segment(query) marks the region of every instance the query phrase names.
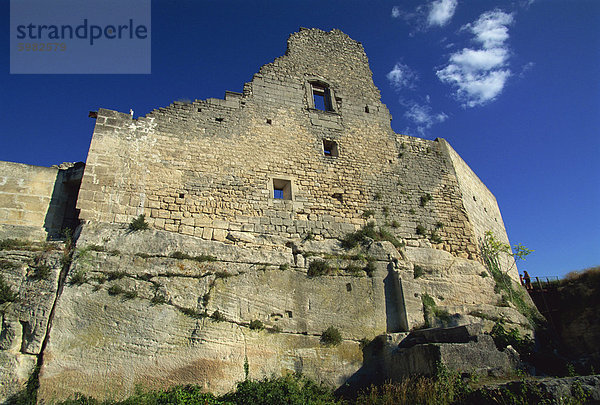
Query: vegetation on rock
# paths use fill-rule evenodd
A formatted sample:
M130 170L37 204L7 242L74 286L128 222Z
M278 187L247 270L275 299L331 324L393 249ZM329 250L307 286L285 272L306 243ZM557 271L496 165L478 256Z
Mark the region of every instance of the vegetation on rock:
M429 328L435 326L432 322L435 318L439 320L445 325L449 323L451 316L447 311L442 309L438 307L432 297L426 293L421 295L423 307L425 322L425 327Z
M17 295L12 289L5 281L3 277L0 274L0 305L5 303L8 302L12 302L16 300L17 299Z
M330 326L323 332L320 339L322 344L329 346L335 346L339 345L342 341L342 337L338 329L332 326Z
M259 320L252 320L249 324L249 328L252 330L260 330L264 329L264 324Z
M130 232L134 232L142 230L146 230L149 229L149 225L145 220L145 216L144 214L140 214L139 216L133 219L130 223L128 228Z
M329 265L327 261L323 260L315 260L310 263L308 270L308 276L311 277L326 275L331 274L333 268Z
M518 311L528 318L532 325L536 325L540 323L542 319L537 310L529 301L526 291L515 283L507 273L510 271L517 261L524 260L527 255L531 254L534 251L526 248L520 244L513 246L511 251L511 246L497 240L492 231L487 231L481 245L481 250L485 265L490 272L496 284L495 292L503 292L503 300L508 300L515 306ZM501 255L510 256L514 259L513 264L508 270L502 271L500 264Z
M399 249L405 246L399 240L383 227L376 228L375 223L371 221L360 229L345 236L342 241L342 246L346 249L351 249L366 243L369 238L375 241L389 241L398 249Z

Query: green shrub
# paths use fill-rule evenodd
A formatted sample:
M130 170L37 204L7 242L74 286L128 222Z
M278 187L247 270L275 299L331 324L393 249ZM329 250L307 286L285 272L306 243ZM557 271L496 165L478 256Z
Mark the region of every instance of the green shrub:
M140 388L136 388L134 394L124 400L116 402L113 400L105 400L101 402L92 397L88 397L80 393L76 393L73 399L69 399L59 403L59 405L165 405L169 404L190 405L225 405L225 403L219 400L211 393L204 392L204 388L198 385L174 386L166 390L146 391Z
M123 294L127 291L121 287L117 285L112 285L112 286L108 288L107 293L108 291L108 294L113 296L116 295Z
M368 238L378 241L389 241L398 249L400 249L405 245L398 241L390 232L383 228L376 228L374 222L370 222L358 230L345 235L341 242L342 246L346 249L351 249L359 245L367 242Z
M3 250L15 250L32 247L30 242L15 239L2 239L4 240L0 240L0 251Z
M70 286L71 285L81 285L87 282L87 273L84 269L80 268L79 267L72 275L69 281Z
M425 236L426 234L426 229L423 225L419 224L418 224L416 228L416 234L418 235Z
M300 374L295 373L279 377L266 378L260 381L248 380L238 383L235 391L225 395L220 398L224 404L250 405L304 405L308 404L319 405L333 405L337 403L331 390L325 386L316 383Z
M417 212L412 208L409 210L409 212L412 216L413 215Z
M395 247L398 249L404 248L405 244L401 242L392 234L386 229L384 228L379 228L377 235L376 241L387 241L391 243Z
M216 257L208 255L204 255L204 254L197 256L192 256L188 254L178 251L172 253L169 257L180 260L191 260L199 262L211 262L216 261Z
M505 323L503 319L499 319L494 325L490 333L498 349L502 351L510 344L521 356L529 357L532 353L534 348L534 341L527 336L521 336L517 328L511 328L507 331L505 327Z
M359 276L363 275L363 268L355 264L350 264L345 268L345 272L346 272L354 276Z
M400 225L398 221L394 220L391 222L391 226L394 228L398 228Z
M372 210L365 210L362 215L363 218L365 219L369 219L369 218L374 216L375 212Z
M451 319L451 315L445 310L438 308L435 302L432 297L425 293L421 297L422 301L426 327L431 327L430 318L434 317L441 321L443 325L447 325Z
M425 274L425 272L423 268L422 267L418 265L414 265L413 274L413 278L418 278Z
M430 235L430 238L431 242L438 244L443 242L442 238L438 235L436 231L432 231Z
M135 218L130 222L129 227L129 231L132 232L149 229L149 225L145 220L145 216L144 214L140 214L137 218Z
M190 317L195 318L203 318L207 316L206 312L202 312L189 308L180 307L179 310L184 314Z
M264 329L264 324L259 320L252 320L249 324L249 328L252 330L260 330Z
M375 261L373 260L369 260L363 270L366 272L367 276L372 277L376 269Z
M313 241L315 238L315 236L313 232L312 231L308 231L305 235L304 237L304 241Z
M169 255L169 257L180 260L188 259L186 260L192 260L192 256L189 255L179 251L176 251Z
M3 277L0 274L0 304L3 304L7 302L13 302L17 299L17 295L12 289L5 281Z
M285 263L287 264L283 264L279 266L279 269L283 271L285 271L289 269L290 268L289 264Z
M431 195L428 193L420 197L420 205L421 207L425 207L426 204L433 199Z
M481 277L484 278L488 277L488 273L484 271L483 270L480 274Z
M31 279L36 280L44 280L49 278L51 274L51 267L47 264L43 263L45 264L40 264L36 265L33 267L33 271L30 277Z
M382 209L383 214L386 219L389 215L390 210L389 207L385 206Z
M339 345L342 341L342 337L338 329L332 326L330 326L323 332L320 339L322 344L329 346L335 346Z
M377 386L374 385L358 393L358 397L355 404L360 405L411 405L415 404L432 405L444 405L464 403L473 403L466 400L468 395L473 391L459 372L451 372L439 364L435 375L429 377L416 375L408 376L396 382L389 381Z
M382 196L381 192L376 192L374 195L374 200L377 201L381 200Z
M218 322L226 321L227 320L225 316L218 310L215 310L211 316L210 317L214 320Z
M315 260L310 263L308 270L308 276L313 277L325 275L330 274L333 270L333 269L326 260Z
M120 279L126 276L127 276L127 272L120 270L118 271L111 271L106 274L109 281Z

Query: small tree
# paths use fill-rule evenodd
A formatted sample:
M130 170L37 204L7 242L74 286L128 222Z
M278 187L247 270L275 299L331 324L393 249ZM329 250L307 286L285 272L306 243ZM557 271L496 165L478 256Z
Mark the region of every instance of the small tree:
M329 346L335 346L339 345L342 341L342 337L338 329L332 326L331 326L325 330L322 334L321 337L321 341L324 345Z
M527 248L520 244L514 245L511 250L510 245L497 240L492 231L487 231L481 243L481 250L484 262L491 274L498 288L505 291L509 294L508 300L517 306L518 310L533 322L536 322L536 318L540 315L523 299L524 291L514 289L512 280L508 274L516 265L517 261L526 259L525 258L534 251ZM502 256L507 257L512 257L512 262L510 267L503 272L499 261Z
M133 219L129 225L129 231L133 232L141 230L145 230L149 229L149 225L145 220L145 216L144 214L140 214L137 218Z

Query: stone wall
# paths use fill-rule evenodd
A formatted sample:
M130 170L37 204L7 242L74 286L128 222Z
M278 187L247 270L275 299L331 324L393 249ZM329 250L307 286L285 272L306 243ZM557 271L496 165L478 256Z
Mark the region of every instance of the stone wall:
M75 164L64 164L60 166L42 167L10 162L0 162L0 239L13 238L32 240L42 240L49 236L57 236L65 225L70 225L73 229L77 226L76 213L74 213L79 183L83 173L83 163Z
M339 237L364 224L369 215L381 225L387 224L398 237L416 245L432 245L468 257L476 257L476 239L464 209L456 176L442 143L398 135L391 130L389 112L381 102L362 45L337 30L327 32L313 29L291 34L286 55L262 67L241 93L227 92L224 100L212 99L190 103L177 102L135 120L127 114L99 109L78 205L84 220L127 223L136 215L145 214L154 228L222 241L229 230L294 238L316 235L317 239ZM315 84L329 86L331 112L314 109L312 91ZM290 182L292 198L285 201L273 198L273 179ZM323 140L336 142L339 156L325 155ZM420 224L425 234L419 236L415 230Z
M469 221L472 227L478 244L483 240L487 231L492 231L496 239L505 244L510 244L501 215L500 210L495 197L478 177L451 146L446 141L442 141L451 159L458 182L463 203L466 210ZM517 267L515 261L510 257L501 257L501 266L515 281L519 281L519 276Z

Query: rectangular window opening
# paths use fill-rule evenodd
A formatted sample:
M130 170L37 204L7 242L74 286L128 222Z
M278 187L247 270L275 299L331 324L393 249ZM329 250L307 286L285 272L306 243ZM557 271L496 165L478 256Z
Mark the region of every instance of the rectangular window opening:
M324 155L326 156L337 157L339 156L338 147L337 143L335 141L323 139L323 147Z
M313 94L313 98L314 108L323 111L333 111L331 100L330 92L329 88L322 86L313 84L312 86Z
M277 179L273 179L273 198L283 200L292 200L292 194L291 181L289 180Z

